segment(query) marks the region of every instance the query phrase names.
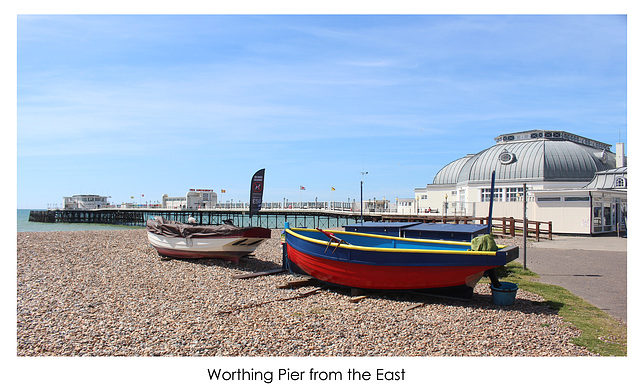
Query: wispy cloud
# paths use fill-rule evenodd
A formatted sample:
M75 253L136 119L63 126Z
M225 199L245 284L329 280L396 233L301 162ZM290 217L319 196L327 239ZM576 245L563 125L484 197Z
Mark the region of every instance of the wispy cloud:
M405 183L408 195L415 186L423 186L447 161L488 147L498 133L544 126L559 127L597 139L604 128L626 129L626 20L610 16L423 16L354 16L168 15L19 16L18 21L18 162L21 169L21 195L30 194L26 184L37 184L42 176L54 177L63 169L50 163L57 159L78 171L88 157L119 167L143 167L161 156L171 161L180 184L206 177L208 181L236 181L232 173L217 168L229 161L248 173L257 165L269 165L274 187L287 189L288 183L326 166L336 173L353 173L340 188L357 183L363 159L373 168L369 182L380 181L379 190ZM331 182L331 176L318 174L312 177ZM86 181L100 181L87 174Z

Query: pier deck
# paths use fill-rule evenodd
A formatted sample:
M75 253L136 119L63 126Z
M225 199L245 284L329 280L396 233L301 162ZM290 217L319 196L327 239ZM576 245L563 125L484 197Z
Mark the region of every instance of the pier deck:
M104 209L82 210L64 210L30 211L29 221L48 223L92 223L121 225L144 226L148 219L152 219L156 216L161 216L166 219L183 222L187 222L188 217L193 216L198 224L213 225L221 224L226 220L232 220L236 226L256 226L273 229L284 228L284 222L289 222L293 225L303 227L320 227L324 228L337 227L347 224L353 224L360 221L360 215L352 212L317 210L276 210L260 211L250 219L247 210L229 209L195 210L154 209ZM381 219L379 215L366 215L363 220L368 221Z
M295 227L314 227L327 228L359 223L361 218L359 212L331 210L300 209L262 210L249 219L248 211L239 209L185 209L181 210L152 208L148 209L110 209L66 210L58 209L43 211L30 211L29 221L49 223L90 223L144 226L147 220L158 216L175 221L186 222L189 216L194 217L198 224L222 224L224 220L232 220L237 226L256 226L268 228L283 228L286 221ZM362 219L366 221L407 221L464 223L474 219L470 217L454 217L405 215L378 213L364 213Z
M137 209L104 209L70 210L55 209L43 211L30 211L29 221L48 223L91 223L138 226L145 226L147 220L159 216L169 220L184 222L191 216L195 218L198 224L213 225L221 224L226 220L230 220L236 225L242 227L252 226L273 229L282 229L287 221L294 227L331 228L360 223L361 216L359 212L316 209L271 209L259 211L250 220L248 210L238 209L165 209L159 208ZM361 217L366 222L411 222L467 224L486 224L488 218L465 216L417 215L400 215L393 213L375 213L367 212ZM528 220L525 231L522 219L504 218L493 218L493 234L510 237L521 236L526 231L528 236L533 236L539 241L542 236L552 239L552 222L540 222Z

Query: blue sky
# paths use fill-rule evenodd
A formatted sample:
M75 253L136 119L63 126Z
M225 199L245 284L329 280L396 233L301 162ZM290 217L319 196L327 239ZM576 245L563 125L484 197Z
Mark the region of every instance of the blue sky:
M563 130L611 144L627 140L627 17L612 15L475 16L471 15L344 16L288 15L121 15L19 15L17 19L17 208L44 208L73 194L90 193L112 196L111 202L160 200L162 195L182 196L191 188L209 188L218 191L219 200L249 201L249 180L256 170L266 168L264 201L300 200L359 200L361 171L365 171L364 199L412 197L414 188L427 186L442 166L469 153L476 153L491 146L499 134L534 129Z

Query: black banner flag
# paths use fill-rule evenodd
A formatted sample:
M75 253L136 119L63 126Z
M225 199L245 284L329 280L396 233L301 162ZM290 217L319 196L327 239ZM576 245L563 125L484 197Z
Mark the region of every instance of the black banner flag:
M261 169L255 173L251 181L250 204L249 218L251 219L252 215L256 213L261 209L262 203L264 184L264 177L265 169Z

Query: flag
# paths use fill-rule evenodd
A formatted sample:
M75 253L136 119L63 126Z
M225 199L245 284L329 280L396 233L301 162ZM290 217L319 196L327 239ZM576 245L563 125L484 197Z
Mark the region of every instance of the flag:
M144 197L144 194L142 194L141 197Z
M264 175L265 169L261 169L255 173L251 181L250 201L250 205L249 218L251 219L252 215L256 213L261 209L263 193L264 179Z
M305 190L305 187L304 186L300 186L300 190Z
M221 193L226 193L226 190L222 189L221 188Z
M330 190L335 191L335 188L333 187L330 188L332 189Z
M134 199L134 196L131 196L131 199Z

